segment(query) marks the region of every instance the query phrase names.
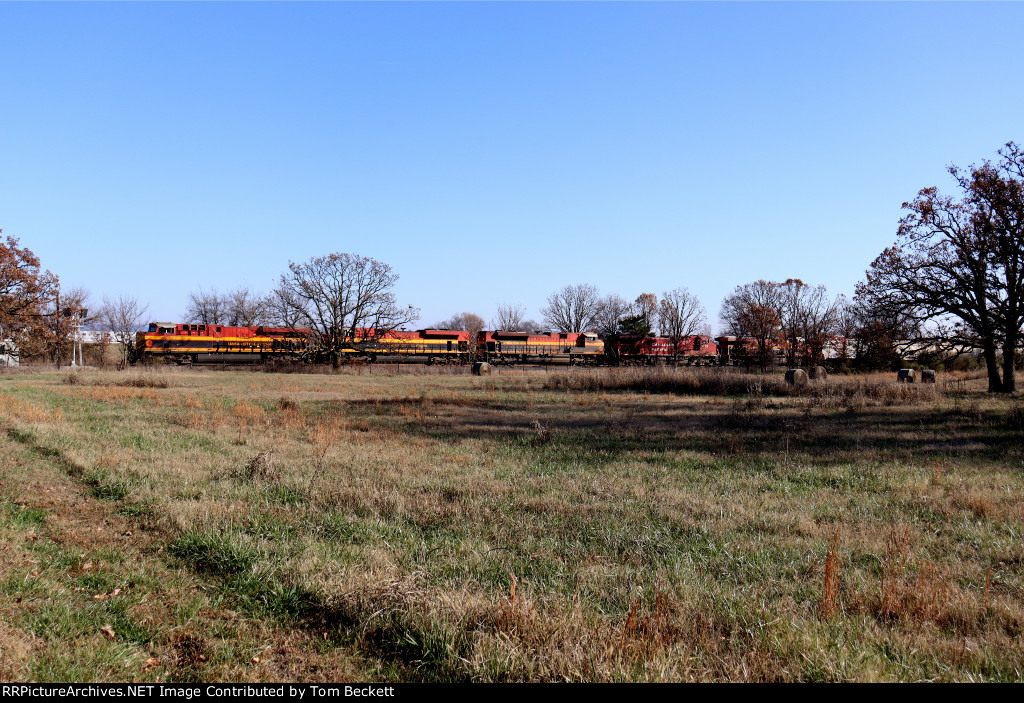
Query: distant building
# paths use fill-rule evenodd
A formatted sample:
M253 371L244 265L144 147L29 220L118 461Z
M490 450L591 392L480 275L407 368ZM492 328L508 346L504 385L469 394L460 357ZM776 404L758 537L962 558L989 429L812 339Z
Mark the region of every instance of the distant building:
M0 341L0 367L15 367L20 365L20 350L9 337Z
M109 331L89 330L80 330L72 336L73 341L83 344L101 344L105 343L112 344L116 343L116 338L113 332Z

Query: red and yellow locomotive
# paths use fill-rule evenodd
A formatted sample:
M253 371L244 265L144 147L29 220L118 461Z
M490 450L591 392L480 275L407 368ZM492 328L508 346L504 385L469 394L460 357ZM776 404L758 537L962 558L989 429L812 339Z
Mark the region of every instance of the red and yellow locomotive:
M428 329L415 331L398 330L379 335L372 329L360 329L350 344L339 351L342 357L369 361L412 360L434 363L459 363L469 361L471 356L497 364L524 363L562 363L570 365L626 365L662 363L713 364L717 359L717 346L707 335L688 336L674 342L670 338L647 336L615 335L603 341L594 333L481 331L473 341L469 331ZM234 326L153 322L146 331L137 333L135 356L137 361L148 362L158 360L175 363L247 363L281 359L327 360L315 333L308 329L264 326Z
M378 337L373 330L360 330L360 336L351 347L341 351L344 356L364 356L372 360L382 357L391 357L404 358L413 357L429 361L454 362L468 360L469 350L469 332L457 330L430 330L413 331L395 330Z
M605 346L595 333L574 333L552 332L542 333L499 331L481 331L479 335L478 345L480 356L494 363L522 363L532 361L565 361L571 365L580 364L595 364L603 362Z
M632 335L612 335L605 342L607 356L613 365L648 365L674 363L689 365L715 365L718 359L718 349L716 343L708 335L691 335L678 338Z
M160 359L180 363L204 362L241 363L300 356L308 350L310 330L305 329L269 327L264 326L248 327L160 322L152 322L147 331L137 332L135 358L144 362Z
M261 326L233 326L155 322L150 324L148 330L137 334L135 356L137 360L144 362L159 360L176 363L246 363L280 359L318 359L319 344L310 329ZM378 337L373 330L362 329L350 347L341 350L342 356L375 359L379 356L412 357L443 360L461 360L468 357L469 332L447 330L393 331Z

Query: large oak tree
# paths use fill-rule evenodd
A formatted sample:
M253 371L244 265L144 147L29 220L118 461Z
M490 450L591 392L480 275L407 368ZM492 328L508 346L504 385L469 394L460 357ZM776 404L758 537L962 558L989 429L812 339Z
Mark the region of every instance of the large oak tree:
M955 350L970 346L980 349L986 363L989 392L1014 392L1015 384L1014 367L1024 321L1024 273L1022 267L1024 236L1022 229L1022 182L1024 178L1024 153L1012 142L999 151L1001 159L995 164L987 161L964 170L952 165L949 169L960 191L956 197L941 194L935 186L920 190L916 199L903 205L907 213L900 221L895 244L883 251L866 272L866 279L857 287L857 296L864 306L883 317L908 320L922 328L919 341Z
M320 351L329 356L336 367L340 364L342 351L348 348L360 348L417 319L420 311L410 306L402 307L397 303L393 290L398 278L389 265L373 259L346 253L334 253L323 257L315 257L304 263L292 262L280 281L279 291L298 308L301 317L315 333L314 339Z

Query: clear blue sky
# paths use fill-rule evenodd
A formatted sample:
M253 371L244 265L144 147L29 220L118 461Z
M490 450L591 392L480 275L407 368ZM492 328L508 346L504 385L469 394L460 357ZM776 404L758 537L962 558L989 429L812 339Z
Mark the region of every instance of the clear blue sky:
M992 158L1002 142L1024 139L1024 4L1014 3L422 3L2 4L0 15L0 227L36 252L65 285L86 285L96 298L127 292L149 303L152 318L180 319L192 289L270 288L289 262L339 250L387 261L400 275L399 300L421 307L423 325L465 310L492 319L497 301L520 302L537 318L547 294L568 283L589 282L628 298L685 285L700 296L715 327L722 298L739 283L796 277L848 294L873 258L893 241L901 204L926 185L951 186L944 166Z

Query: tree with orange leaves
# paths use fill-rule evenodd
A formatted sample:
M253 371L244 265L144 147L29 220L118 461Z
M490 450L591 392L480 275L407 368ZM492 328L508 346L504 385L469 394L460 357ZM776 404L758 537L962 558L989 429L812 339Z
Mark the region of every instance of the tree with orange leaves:
M0 237L0 337L10 337L26 352L38 347L42 351L52 333L48 308L56 299L58 291L58 280L56 276L41 268L39 260L29 249L18 246L19 239L9 236Z

